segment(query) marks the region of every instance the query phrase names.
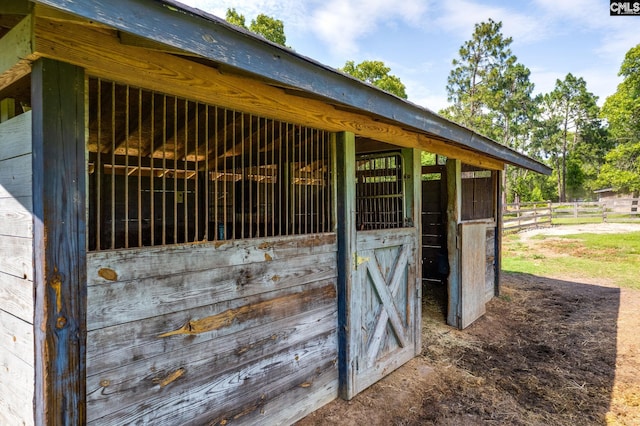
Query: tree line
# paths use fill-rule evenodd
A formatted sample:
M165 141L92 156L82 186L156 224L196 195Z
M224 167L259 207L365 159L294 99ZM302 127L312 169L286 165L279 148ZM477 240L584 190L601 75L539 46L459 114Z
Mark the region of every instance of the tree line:
M640 191L640 43L628 51L621 65L619 74L623 79L616 92L607 98L601 108L597 105L598 97L588 90L586 80L569 72L563 79L557 79L551 93L535 94L530 70L518 60L511 50L512 38L502 34L502 23L490 20L475 25L471 38L464 42L452 64L446 87L449 104L440 114L500 143L549 165L553 170L552 176L544 176L514 167L508 166L504 174L503 187L507 202L552 200L560 202L592 198L594 190L609 188L638 198ZM341 71L402 98L407 99L406 87L384 62L377 60L368 60L357 64L353 61L347 61ZM272 42L286 46L283 21L261 14L257 16L247 28L244 16L229 8L226 17L227 21L261 35Z

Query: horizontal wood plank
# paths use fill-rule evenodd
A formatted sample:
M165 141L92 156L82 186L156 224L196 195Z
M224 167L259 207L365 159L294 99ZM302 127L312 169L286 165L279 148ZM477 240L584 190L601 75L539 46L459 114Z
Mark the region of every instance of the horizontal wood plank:
M357 232L357 247L358 251L363 251L372 250L384 246L395 246L409 244L413 244L413 241L418 241L419 236L417 232L416 228L398 228L394 229L369 231L361 231Z
M3 350L11 353L28 365L34 367L34 353L33 326L31 323L24 321L0 309L0 346Z
M1 309L27 322L32 323L34 313L33 286L33 282L27 279L0 272L0 299L0 309Z
M139 359L161 355L182 348L187 344L191 345L233 334L246 329L263 325L325 306L336 303L335 280L324 280L318 282L217 304L105 328L88 333L87 344L87 370L91 372L110 370L129 360ZM190 324L203 324L211 326L205 331L191 334L186 331Z
M28 238L33 238L32 197L22 197L18 198L0 198L0 235Z
M0 235L0 253L4 253L0 258L0 271L10 275L28 280L33 281L34 270L33 265L33 239L29 238L24 238Z
M258 361L215 377L203 384L189 388L188 391L172 393L170 385L163 388L164 392L154 398L147 398L144 404L139 404L105 416L95 420L95 424L106 425L115 425L140 423L153 424L188 424L190 419L196 419L203 415L214 416L218 413L222 418L226 418L223 413L230 411L247 401L254 401L258 404L263 400L268 400L295 386L304 386L316 372L335 368L336 352L336 334L332 333L311 339L294 353L289 347L274 354L270 354Z
M247 366L261 363L264 356L289 351L292 358L306 350L308 342L323 336L336 335L336 315L335 306L326 306L321 309L304 313L255 328L244 330L233 335L195 345L190 345L173 352L123 365L114 370L89 376L87 380L89 416L100 416L132 406L168 393L173 394L188 392L191 388L206 384L219 376L242 370ZM177 371L181 371L180 377L173 381L162 386L163 381ZM337 355L337 340L326 340L326 345L333 345L333 353Z
M31 154L27 154L20 156L0 161L0 199L5 198L15 198L28 197L32 196L32 158Z
M281 259L289 259L296 256L315 255L336 251L336 235L331 233L322 234L225 241L142 248L87 253L87 270L89 286L110 281L125 281L179 274ZM100 274L100 269L112 271L116 274L106 278Z
M333 367L314 373L301 384L294 383L293 387L272 399L263 401L252 406L246 407L234 416L228 415L224 417L227 426L238 425L244 425L251 426L261 424L283 425L292 424L332 401L338 397L338 371ZM196 419L196 424L201 424L200 419ZM223 423L219 420L218 424Z
M276 290L334 278L335 274L336 254L331 252L316 255L291 258L194 272L121 282L106 282L88 288L87 327L89 331L128 322L186 310ZM173 259L177 264L180 259Z
M0 424L13 425L29 425L34 424L34 411L33 407L34 385L34 368L12 353L4 348L0 352L0 396ZM10 421L3 424L3 416Z
M0 161L20 156L31 153L32 149L31 136L31 110L0 124Z

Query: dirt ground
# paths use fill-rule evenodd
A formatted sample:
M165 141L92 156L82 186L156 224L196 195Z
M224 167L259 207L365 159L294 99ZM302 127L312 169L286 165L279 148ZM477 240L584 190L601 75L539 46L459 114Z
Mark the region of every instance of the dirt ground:
M459 331L445 325L443 309L431 289L426 289L423 309L423 350L421 355L349 401L336 400L299 422L299 426L322 425L486 425L640 425L640 291L615 287L607 283L605 277L599 282L502 273L502 294L487 305L487 314L465 330Z

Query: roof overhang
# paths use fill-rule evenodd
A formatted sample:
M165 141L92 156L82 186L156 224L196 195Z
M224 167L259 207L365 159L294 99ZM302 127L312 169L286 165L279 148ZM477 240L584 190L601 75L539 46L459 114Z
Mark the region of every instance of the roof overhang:
M157 1L145 0L31 0L37 3L116 29L139 38L170 47L178 52L197 56L290 88L360 111L375 115L384 120L406 129L448 142L506 163L549 175L552 171L548 166L438 115L432 111L392 95L293 51L273 43L233 25L215 16L170 0Z

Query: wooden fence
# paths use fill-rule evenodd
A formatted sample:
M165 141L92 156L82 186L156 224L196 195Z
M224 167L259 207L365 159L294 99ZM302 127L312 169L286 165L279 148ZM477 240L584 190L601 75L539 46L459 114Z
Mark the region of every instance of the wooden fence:
M577 223L624 222L635 221L640 221L640 198L626 198L596 202L578 202L562 203L540 202L519 203L507 204L503 213L503 233L516 232L523 229L547 226L554 224Z
M503 232L516 232L522 229L544 226L550 226L552 223L552 212L553 210L551 202L528 202L526 203L520 203L506 204L505 208L502 215L503 227Z

